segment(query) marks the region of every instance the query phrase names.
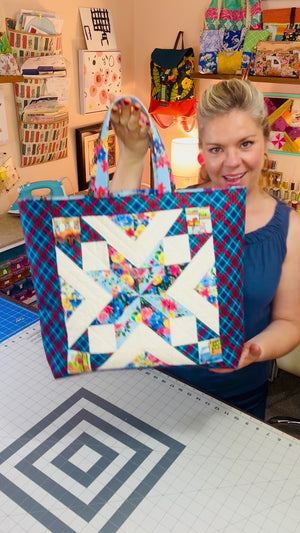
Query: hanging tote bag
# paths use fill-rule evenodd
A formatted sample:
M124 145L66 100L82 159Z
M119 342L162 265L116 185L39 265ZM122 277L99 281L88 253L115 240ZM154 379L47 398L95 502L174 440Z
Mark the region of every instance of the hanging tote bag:
M245 26L246 12L249 5L250 15L250 25L248 29L256 30L257 29L262 29L262 9L260 0L211 0L208 8L206 12L206 17L207 29L218 29L223 27L229 30L233 30L235 31L240 30Z
M292 7L285 7L287 8L271 9L264 9L262 14L263 22L263 28L271 32L273 42L274 41L290 40L285 37L292 34L297 32L294 28L300 24L300 8Z
M220 51L218 52L217 59L217 73L222 74L235 74L241 70L242 56L243 52L242 52L246 31L246 26L240 30L236 31L232 30L227 30L224 28L219 28L219 33L221 41Z
M191 117L196 115L196 100L194 92L194 82L191 75L194 70L194 52L192 47L184 48L183 31L179 31L173 49L164 49L158 48L154 49L151 55L150 72L151 70L151 96L149 108L149 112L156 121L161 127L165 128L173 124L177 117ZM178 47L181 40L181 48Z
M245 36L248 31L255 32L257 27L261 26L261 10L259 2L254 3L253 0L237 0L234 2L226 0L213 0L206 12L206 16L204 26L204 30L200 37L200 52L198 65L200 74L235 74L240 72L242 68L246 67L242 64ZM247 60L245 55L244 62Z
M224 190L202 189L173 190L170 166L162 141L151 119L151 153L156 189L125 192L121 194L109 194L107 165L110 107L106 115L96 149L94 172L91 181L91 191L96 196L83 196L70 198L30 199L20 202L21 219L38 302L43 342L49 364L55 377L96 370L178 365L207 365L234 368L238 363L244 339L242 274L244 235L245 188L232 188Z

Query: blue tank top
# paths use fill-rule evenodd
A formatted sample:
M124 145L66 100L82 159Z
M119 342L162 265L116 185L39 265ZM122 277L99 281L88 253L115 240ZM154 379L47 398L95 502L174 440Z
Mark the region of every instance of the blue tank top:
M263 227L245 235L244 268L244 310L245 340L247 341L267 327L271 320L272 303L281 275L282 266L286 253L286 241L288 229L290 208L278 200L274 214L270 221ZM230 373L220 374L211 373L206 367L177 367L169 368L168 372L209 393L231 403L231 399L241 395L249 393L265 384L270 374L271 361L260 363L254 363L242 369ZM243 409L247 410L247 406L244 401Z

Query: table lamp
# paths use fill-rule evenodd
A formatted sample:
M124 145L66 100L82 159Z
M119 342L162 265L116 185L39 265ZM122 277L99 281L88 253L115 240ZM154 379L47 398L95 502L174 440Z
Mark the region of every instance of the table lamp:
M199 149L198 144L198 138L186 137L184 138L176 138L172 140L171 151L171 166L175 181L176 188L185 188L191 185L198 183L198 179L200 168L198 160Z

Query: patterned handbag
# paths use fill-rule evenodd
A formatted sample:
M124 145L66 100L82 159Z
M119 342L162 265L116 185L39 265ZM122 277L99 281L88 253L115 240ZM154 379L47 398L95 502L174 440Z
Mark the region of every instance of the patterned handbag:
M221 40L221 48L218 53L217 60L217 73L221 74L225 73L230 74L234 74L238 72L241 68L242 58L242 52L246 31L245 27L238 31L228 30L224 28L220 28L219 32Z
M254 65L254 75L263 76L298 78L300 73L300 42L282 41L259 41L256 49Z
M177 117L193 117L196 113L196 102L194 81L191 77L194 67L194 52L192 47L184 48L183 31L179 31L173 49L169 49L155 48L151 55L150 72L151 70L151 95L149 107L149 112L156 121L163 129L173 124ZM181 39L181 48L177 49Z
M208 8L206 12L207 29L218 29L223 27L229 30L241 30L245 25L246 13L249 9L250 23L249 29L262 29L262 9L260 0L211 0Z
M247 30L243 46L242 69L247 69L250 63L254 62L257 43L260 41L266 41L270 39L271 33L267 30Z
M241 68L242 54L243 45L246 32L246 27L239 31L227 30L223 27L218 30L205 30L200 38L200 43L199 70L202 74L213 73L227 73L229 74L234 73Z
M200 51L198 65L200 74L234 74L240 71L242 67L243 51L243 47L246 33L251 29L251 33L255 31L261 26L261 7L259 1L247 0L212 0L207 10L204 25L204 29L200 37ZM246 55L244 58L246 62Z
M273 41L292 40L298 40L296 39L290 39L286 36L291 36L298 31L293 31L296 25L300 24L300 8L292 7L285 7L287 8L271 9L264 9L262 14L263 20L263 28L269 30L271 33Z
M234 187L226 190L210 189L191 189L174 191L169 162L160 137L151 119L151 154L156 189L109 194L107 166L108 147L107 143L111 106L106 115L95 153L95 163L91 180L91 195L70 198L30 199L20 202L21 219L38 302L44 347L49 364L55 377L101 369L112 369L178 365L208 365L234 368L238 362L244 339L243 319L242 280L244 229L245 189Z

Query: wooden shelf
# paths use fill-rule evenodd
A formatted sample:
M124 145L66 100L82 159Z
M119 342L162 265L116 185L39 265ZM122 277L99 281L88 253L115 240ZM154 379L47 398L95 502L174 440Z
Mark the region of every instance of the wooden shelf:
M0 83L10 83L19 82L24 80L24 77L21 75L16 75L12 76L6 75L8 76L0 76Z
M273 83L278 84L289 84L300 85L300 78L288 78L278 77L256 76L249 76L248 79L253 82ZM231 74L202 74L197 72L191 73L191 78L196 79L223 79L240 78L241 80L241 75Z

